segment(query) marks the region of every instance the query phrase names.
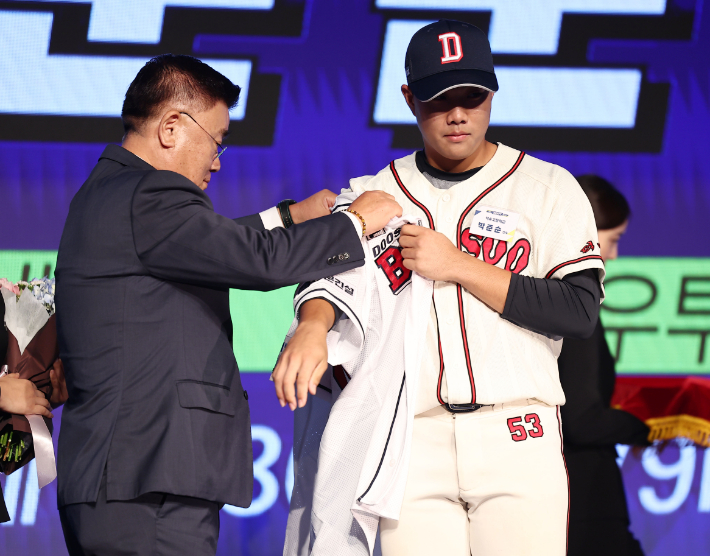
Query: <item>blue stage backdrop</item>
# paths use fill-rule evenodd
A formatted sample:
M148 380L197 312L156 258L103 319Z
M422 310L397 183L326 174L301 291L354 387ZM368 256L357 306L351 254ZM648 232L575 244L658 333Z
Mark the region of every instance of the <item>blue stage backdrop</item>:
M284 198L302 198L324 187L337 191L353 176L376 173L392 160L421 147L419 136L398 90L404 80L403 57L409 37L420 27L443 16L468 21L488 31L501 88L494 98L489 137L561 165L575 174L596 173L612 181L629 199L634 215L621 247L624 258L609 266L608 299L602 315L622 374L710 374L705 332L710 332L710 235L706 229L710 205L710 166L706 163L710 133L710 7L701 0L311 0L88 0L0 1L0 275L13 280L53 273L57 247L69 204L108 142L120 143L122 129L119 117L124 91L145 60L164 51L200 56L244 88L240 103L232 113L232 144L208 190L218 212L233 217L259 212ZM269 294L233 292L232 302L245 317L235 323L235 349L250 395L255 453L255 499L249 509L223 508L219 555L280 555L292 483L292 415L278 406L268 376L292 315L289 289ZM649 556L710 554L710 450L673 444L664 451L636 454L620 446L619 462L625 478L633 529ZM65 555L53 484L38 492L32 465L1 480L13 521L0 526L0 554ZM55 431L62 425L58 410Z

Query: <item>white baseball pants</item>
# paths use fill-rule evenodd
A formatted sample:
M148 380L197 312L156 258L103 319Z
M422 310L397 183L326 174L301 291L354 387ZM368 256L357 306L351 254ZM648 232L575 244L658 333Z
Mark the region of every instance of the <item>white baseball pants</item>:
M380 531L383 556L534 556L564 556L566 552L569 499L568 479L562 451L562 438L559 408L544 405L533 399L481 408L476 412L453 415L439 406L414 418L411 460L400 520L380 519Z

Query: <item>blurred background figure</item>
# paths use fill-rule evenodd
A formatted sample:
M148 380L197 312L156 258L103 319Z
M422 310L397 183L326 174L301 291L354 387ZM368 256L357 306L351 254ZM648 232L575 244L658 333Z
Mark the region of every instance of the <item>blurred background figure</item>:
M20 379L17 374L6 374L4 369L8 347L8 333L4 323L5 309L5 303L0 301L0 417L10 414L36 414L52 418L50 403L45 397L30 380ZM0 487L0 523L9 521L10 517L3 498L2 490ZM57 360L57 371L51 371L54 375L61 368L63 385L63 368L60 360ZM67 398L63 398L60 404L65 402ZM52 377L53 385L56 379Z
M629 529L629 517L621 473L616 462L616 444L647 445L648 427L633 415L610 407L616 377L615 363L606 341L604 328L600 319L592 336L585 340L565 339L558 362L561 382L567 401L561 409L564 440L564 450L570 481L569 556L600 555L643 555L643 550ZM591 203L598 231L600 253L605 262L617 258L619 242L629 223L630 209L626 198L606 180L594 175L584 175L577 178Z

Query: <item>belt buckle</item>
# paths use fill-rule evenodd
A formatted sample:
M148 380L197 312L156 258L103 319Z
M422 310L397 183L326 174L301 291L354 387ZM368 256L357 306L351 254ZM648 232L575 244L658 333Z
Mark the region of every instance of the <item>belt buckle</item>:
M451 404L447 403L442 406L451 413L467 413L476 411L485 405L485 404L470 403L466 404Z

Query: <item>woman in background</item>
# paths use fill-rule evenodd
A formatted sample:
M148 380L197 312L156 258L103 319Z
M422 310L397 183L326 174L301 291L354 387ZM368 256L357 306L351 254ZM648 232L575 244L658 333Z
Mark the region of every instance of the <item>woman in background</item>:
M51 399L47 400L44 396L31 381L19 378L14 374L0 376L0 414L4 413L21 414L38 414L50 418L52 417L51 409L63 404L67 399L67 393L63 367L60 359L57 359L49 373L53 388ZM8 344L8 333L4 323L5 305L0 296L0 371L6 363ZM1 487L0 489L0 523L10 521L10 516L5 505Z
M585 340L565 339L558 362L561 382L567 401L561 409L564 441L564 450L570 483L569 556L604 555L643 556L642 548L629 529L629 517L621 473L616 462L615 444L647 445L648 427L641 421L625 411L609 408L615 382L615 363L607 344L602 324L600 319L592 336ZM604 179L593 175L585 175L577 178L591 203L598 231L600 254L605 262L617 258L619 240L626 230L630 213L629 205L623 195Z

